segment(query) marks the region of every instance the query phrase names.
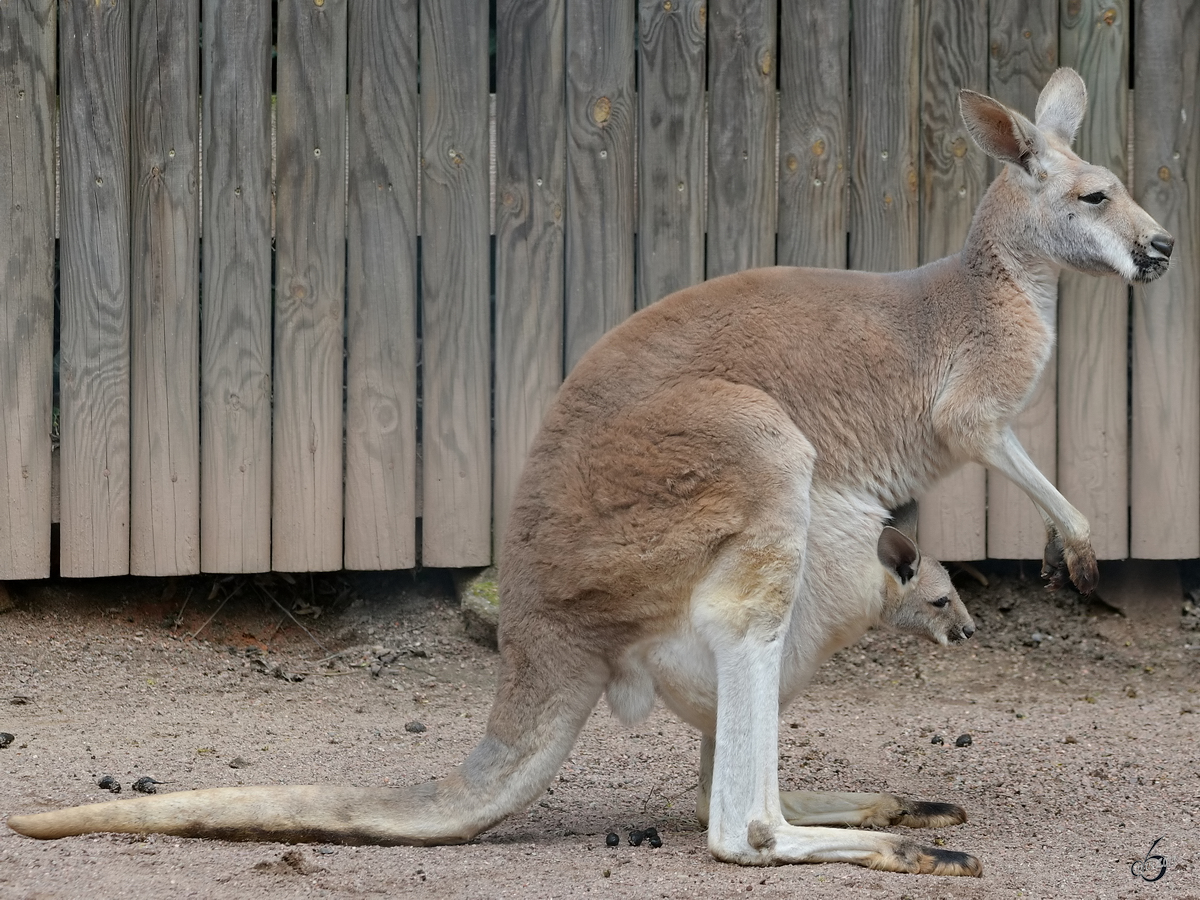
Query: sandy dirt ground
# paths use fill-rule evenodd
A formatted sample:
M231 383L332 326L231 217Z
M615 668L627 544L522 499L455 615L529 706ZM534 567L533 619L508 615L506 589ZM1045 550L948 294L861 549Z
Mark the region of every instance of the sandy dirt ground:
M956 578L980 629L968 644L948 649L876 632L830 661L804 696L781 716L780 776L783 787L880 791L962 804L971 816L965 825L918 834L925 842L972 852L984 862L982 880L904 876L834 864L749 870L712 861L694 815L698 738L661 707L634 729L618 725L602 703L552 787L531 807L467 846L432 848L301 846L104 835L38 843L0 827L0 899L59 898L658 897L953 898L1200 898L1200 631L1191 613L1152 627L1066 593L1050 594L1012 574L984 587ZM466 639L449 584L437 574L350 577L62 581L9 586L16 607L0 614L0 729L14 738L0 753L0 816L111 798L96 782L112 775L128 795L136 778L153 777L162 791L244 783L348 783L383 787L443 776L463 759L483 730L496 670L496 654ZM627 831L654 825L663 847L629 846ZM609 831L620 832L620 846L605 846Z

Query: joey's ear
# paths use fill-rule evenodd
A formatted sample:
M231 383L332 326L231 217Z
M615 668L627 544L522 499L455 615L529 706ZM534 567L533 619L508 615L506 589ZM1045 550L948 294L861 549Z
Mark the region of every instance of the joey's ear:
M888 524L915 540L917 536L919 513L918 502L914 499L892 510Z
M986 95L963 89L959 93L961 113L969 133L980 148L990 156L1001 161L1015 164L1030 174L1037 174L1043 170L1038 158L1046 149L1045 138L1035 125L1023 116Z
M920 554L917 545L897 528L885 526L878 541L877 554L880 562L904 584L914 577L919 566Z
M1087 92L1085 83L1073 69L1063 67L1055 72L1042 90L1037 103L1035 116L1037 127L1045 132L1052 133L1070 145L1085 115L1087 104Z

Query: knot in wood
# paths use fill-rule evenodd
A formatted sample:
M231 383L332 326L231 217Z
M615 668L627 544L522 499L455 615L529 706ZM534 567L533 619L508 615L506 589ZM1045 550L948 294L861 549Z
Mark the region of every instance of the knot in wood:
M1169 168L1165 166L1161 166L1158 171L1158 176L1161 180L1165 182L1169 181L1171 176Z
M818 157L823 156L826 151L826 142L822 139L818 138L812 145L811 149L813 154Z
M962 158L966 155L968 148L967 142L960 136L955 139L952 144L952 152L955 158Z
M764 51L761 63L761 71L764 76L768 76L771 74L772 66L772 55L770 50Z
M612 105L611 100L607 97L599 97L593 105L593 120L598 124L602 125L606 123L610 117Z
M1115 9L1110 8L1105 10L1102 16L1102 20L1105 25L1112 26L1116 20L1117 14Z

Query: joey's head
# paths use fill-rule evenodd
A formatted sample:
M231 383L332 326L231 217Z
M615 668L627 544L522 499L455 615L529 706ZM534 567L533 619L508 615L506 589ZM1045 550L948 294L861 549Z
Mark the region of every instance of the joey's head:
M916 544L900 530L885 525L878 542L877 549L878 557L885 570L885 600L880 622L896 630L925 637L943 645L962 641L974 634L975 626L943 566L931 558L923 558Z
M1087 107L1087 92L1083 81L1073 69L1061 68L1049 80L1038 99L1035 123L990 97L967 90L960 91L960 106L965 125L977 144L990 156L1007 164L996 202L977 223L982 227L995 225L993 239L1008 246L1018 264L1043 259L1060 266L1091 274L1115 274L1130 282L1152 282L1168 269L1174 239L1131 197L1119 177L1106 168L1086 162L1070 149Z

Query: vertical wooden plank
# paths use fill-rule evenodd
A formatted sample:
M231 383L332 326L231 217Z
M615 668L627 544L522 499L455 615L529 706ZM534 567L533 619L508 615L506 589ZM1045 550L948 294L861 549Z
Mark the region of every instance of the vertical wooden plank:
M967 133L959 111L958 92L962 87L986 93L988 24L985 4L954 4L927 0L922 15L921 91L922 101L922 201L920 220L920 261L924 263L960 252L975 210L987 186L987 159ZM921 498L919 526L921 549L940 559L970 560L986 557L986 470L978 464L969 464L936 484Z
M914 267L918 261L919 161L919 0L866 0L855 5L852 36L852 74L854 145L850 205L849 261L851 268L878 271L894 271Z
M1093 548L1101 559L1122 559L1128 556L1128 437L1128 333L1129 289L1120 279L1063 273L1059 288L1058 483L1063 494L1090 520ZM1129 0L1061 0L1060 13L1060 62L1077 70L1088 86L1088 110L1074 147L1084 159L1111 169L1122 181L1128 181L1127 149Z
M282 0L278 6L276 257L272 519L273 525L272 565L276 570L312 571L339 569L342 565L343 473L343 347L346 171L345 162L347 0Z
M129 5L67 2L60 6L61 213L60 244L61 574L78 578L123 574L129 571L129 317L130 313L129 236Z
M9 201L0 226L0 383L4 385L0 404L0 580L48 577L50 565L51 424L53 379L54 219L54 120L57 102L55 60L56 17L54 0L17 0L0 4L0 193Z
M416 566L416 326L418 133L417 56L418 25L416 0L359 0L349 7L349 55L350 77L349 126L347 398L345 515L345 566L351 569L396 569Z
M1057 67L1058 0L992 0L989 9L989 39L990 45L989 94L1032 119L1041 88ZM988 555L997 558L1041 558L1045 542L1045 526L1034 504L1021 489L1002 475L988 473ZM1057 363L1055 354L1049 362L1030 405L1013 423L1013 430L1035 464L1052 481L1056 481L1056 415Z
M1136 558L1192 558L1200 555L1200 326L1196 303L1200 292L1200 205L1194 193L1200 181L1200 70L1200 4L1192 0L1143 0L1135 5L1134 196L1176 240L1170 271L1157 281L1134 289L1133 320L1131 477L1131 555Z
M203 15L203 272L201 378L201 568L210 572L252 572L270 569L271 525L271 223L271 7L256 0L205 0Z
M849 171L849 108L850 0L833 0L823 3L782 3L779 42L780 88L780 145L777 262L787 265L845 268Z
M131 375L131 481L130 572L139 575L179 575L199 572L199 184L198 161L199 111L199 5L189 0L136 0L132 4L132 105L131 124L132 172L131 279L132 301Z
M428 566L485 566L491 559L491 482L489 314L488 21L486 0L429 0L421 6L422 219L423 355L423 563Z
M639 0L639 39L637 280L637 305L643 307L666 295L704 280L705 184L705 77L706 17L704 0Z
M564 235L563 225L566 187L565 48L565 4L560 0L502 0L498 3L496 88L497 98L496 308L494 543L499 548L515 489L531 443L561 381L563 369Z
M777 110L776 67L777 18L775 0L715 0L709 4L709 99L707 241L706 276L711 277L774 263L777 212L776 177Z
M635 0L566 0L567 101L567 185L565 361L568 372L596 340L634 311L633 174Z

